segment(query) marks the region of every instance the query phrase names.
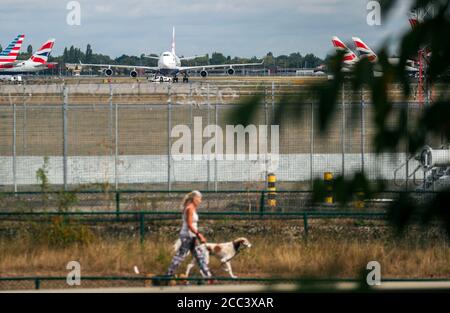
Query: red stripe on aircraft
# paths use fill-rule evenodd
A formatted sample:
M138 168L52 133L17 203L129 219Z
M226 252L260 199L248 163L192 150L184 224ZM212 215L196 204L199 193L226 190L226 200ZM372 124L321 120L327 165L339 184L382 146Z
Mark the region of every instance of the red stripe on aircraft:
M345 49L346 47L342 42L335 40L333 40L333 44L337 47L339 47Z
M49 42L45 44L38 50L51 49L53 46L53 42Z
M355 41L356 46L357 48L361 48L369 50L369 49L366 45L359 41Z
M342 60L346 61L350 61L355 59L355 55L351 54L353 55L348 55L344 56L344 59Z
M37 57L32 56L31 59L33 61L37 63L40 63L45 64L46 62L44 59Z

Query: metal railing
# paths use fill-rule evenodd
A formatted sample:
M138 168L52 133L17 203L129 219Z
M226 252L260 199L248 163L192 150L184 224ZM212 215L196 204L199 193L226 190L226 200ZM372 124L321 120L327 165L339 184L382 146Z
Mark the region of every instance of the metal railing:
M0 192L0 212L68 211L104 211L109 213L113 212L118 213L132 211L169 211L179 207L182 197L191 190L170 191L164 190L88 190L74 191L50 190L50 191L18 192ZM255 212L262 213L273 212L324 211L336 210L340 204L313 203L313 191L295 190L277 190L275 196L277 200L276 206L271 206L268 200L268 190L223 190L215 191L201 190L204 195L203 212L230 211ZM345 207L346 211L362 212L361 206L355 208L356 201L362 202L373 211L384 211L387 205L395 199L402 193L408 193L418 201L427 200L436 193L432 191L384 191L363 201L355 196L355 202L348 203ZM72 200L62 204L64 197L70 197Z
M145 212L140 212L118 212L114 213L110 212L0 212L0 219L4 221L14 218L21 221L41 218L40 221L49 219L56 216L63 217L77 217L79 222L83 218L96 218L94 222L108 222L112 221L125 222L138 222L139 226L139 238L141 243L144 242L146 234L145 221L180 220L180 211L163 212L159 211ZM274 212L202 212L203 219L208 220L284 220L288 219L295 220L303 220L304 236L307 240L309 229L309 221L315 219L362 219L369 220L378 219L385 220L387 216L386 213L370 212ZM129 217L125 219L121 217Z
M146 287L152 285L159 285L162 283L174 282L184 284L195 284L199 285L204 284L212 278L192 277L184 278L178 277L156 276L145 277L143 276L87 276L81 278L82 284L87 282L90 287L108 287L119 284L125 287ZM263 277L242 277L238 278L224 277L213 277L212 279L220 283L251 283L266 284L269 286L273 284L286 283L296 284L300 287L302 285L312 287L315 285L322 286L327 284L348 283L360 283L362 288L366 281L356 278L299 278ZM83 287L81 286L69 286L67 283L67 277L61 276L26 276L24 277L0 277L0 285L5 284L26 286L28 290L35 289L35 290L48 289L42 287L43 283L54 283L53 287L60 288L73 289ZM383 278L381 283L396 282L450 282L449 278ZM0 286L0 290L6 290Z

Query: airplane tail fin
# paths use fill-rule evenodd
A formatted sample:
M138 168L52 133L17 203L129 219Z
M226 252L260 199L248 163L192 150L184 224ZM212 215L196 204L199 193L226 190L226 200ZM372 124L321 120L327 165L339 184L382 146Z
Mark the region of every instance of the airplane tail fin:
M31 56L30 60L36 63L40 63L43 64L47 63L48 59L49 56L51 52L55 42L55 39L48 39L42 46Z
M344 63L348 64L356 62L358 58L355 53L346 46L344 42L339 39L338 37L334 36L332 39L333 46L335 47L336 51L340 51L345 52L344 57Z
M26 35L18 35L7 47L7 48L3 50L0 54L0 62L4 63L8 63L13 62L16 60L24 40L25 36Z
M421 22L418 14L417 10L413 10L408 13L408 19L412 29L416 28L419 24Z
M176 55L175 54L175 50L176 46L175 41L175 27L173 27L172 40L171 50L172 54Z
M376 62L378 59L378 58L375 52L359 38L355 37L352 37L352 41L353 40L356 47L356 49L359 53L361 58L366 57L372 63Z

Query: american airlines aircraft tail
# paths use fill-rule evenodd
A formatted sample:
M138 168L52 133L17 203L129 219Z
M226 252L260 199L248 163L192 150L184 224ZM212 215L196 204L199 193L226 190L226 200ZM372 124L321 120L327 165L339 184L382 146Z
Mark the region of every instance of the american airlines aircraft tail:
M3 50L0 54L0 63L14 63L16 60L18 56L25 37L25 35L18 35L7 47L7 48Z

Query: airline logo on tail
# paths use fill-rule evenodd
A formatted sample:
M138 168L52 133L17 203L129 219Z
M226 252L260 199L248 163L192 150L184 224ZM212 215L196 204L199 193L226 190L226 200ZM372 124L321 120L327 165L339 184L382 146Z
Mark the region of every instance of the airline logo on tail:
M0 63L11 63L16 61L18 55L24 40L25 36L26 35L18 35L7 47L7 48L0 53Z
M332 41L333 45L337 51L341 51L345 52L343 60L345 64L352 64L356 62L358 58L355 53L348 48L344 43L344 42L339 39L339 38L335 36L335 37L332 38Z
M372 63L376 63L378 60L378 58L374 51L359 38L355 37L351 37L354 42L356 49L359 53L361 58L367 57L366 58Z
M36 53L34 53L30 60L36 63L38 63L45 64L48 60L48 58L51 52L55 42L55 39L49 39L48 41L44 43Z

